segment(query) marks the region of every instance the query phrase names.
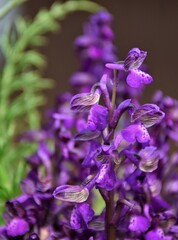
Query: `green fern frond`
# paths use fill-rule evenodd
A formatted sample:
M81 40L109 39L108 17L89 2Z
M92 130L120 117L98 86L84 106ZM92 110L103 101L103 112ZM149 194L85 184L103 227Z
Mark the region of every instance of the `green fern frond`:
M0 216L2 215L5 201L15 196L20 193L19 182L24 177L27 166L24 164L23 158L33 152L36 147L34 144L25 144L15 140L25 130L39 127L40 123L38 107L44 103L44 98L42 95L41 90L52 86L51 80L45 79L42 75L42 70L46 63L45 57L36 49L42 46L47 42L46 33L58 31L60 27L59 21L62 20L70 13L78 10L91 12L95 12L101 8L99 5L93 2L85 0L79 1L70 1L63 3L54 3L49 10L40 10L33 20L27 20L22 17L16 20L13 26L7 27L5 32L2 37L1 46L1 51L5 60L5 64L0 74L0 167ZM0 9L0 20L10 11L21 3L27 0L12 0L6 4L4 8ZM0 223L2 223L1 217L0 218Z

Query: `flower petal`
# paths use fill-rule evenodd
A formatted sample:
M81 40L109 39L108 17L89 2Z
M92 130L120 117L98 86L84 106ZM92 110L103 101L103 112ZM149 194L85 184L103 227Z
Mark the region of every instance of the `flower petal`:
M134 69L138 69L140 67L147 55L147 52L143 51L138 48L134 48L130 50L124 62L124 67L126 71L127 71Z
M70 220L71 227L76 230L76 229L85 228L86 228L89 221L91 221L94 215L94 211L91 209L89 204L87 203L82 203L84 204L79 204L75 206L72 212Z
M89 111L91 107L95 104L99 102L100 96L98 92L96 91L93 93L94 92L90 93L81 93L73 96L73 98L71 100L70 104L71 106L71 110L81 112Z
M129 229L134 232L144 232L148 230L146 229L148 229L150 225L150 221L145 217L143 216L135 215L133 216L132 216L130 220Z
M149 239L154 240L165 240L165 236L163 230L161 228L157 228L155 229L150 231L146 234L145 239L146 240L151 240Z
M101 132L99 131L92 131L88 129L84 129L84 130L76 134L74 138L76 141L88 141L98 138L101 134Z
M124 68L123 62L121 63L108 63L105 65L108 69L115 70L122 70L123 72Z
M9 224L7 227L7 235L13 237L21 236L25 234L29 231L29 226L28 221L27 223L24 219L20 218L14 218Z
M152 172L157 169L158 165L159 157L159 153L160 152L156 151L156 147L150 146L148 147L146 147L139 152L139 156L141 157L141 161L139 162L139 166L140 170L141 170L145 172Z
M135 122L135 121L139 120L143 123L146 128L150 127L158 123L163 119L165 115L164 112L162 112L158 106L154 104L145 104L135 110L131 116L131 122Z
M126 82L127 80L127 84L131 87L136 88L140 88L144 85L142 84L149 84L153 81L152 77L148 74L142 71L137 69L132 69L134 70L131 70L127 77Z
M116 181L116 176L111 162L109 161L103 164L102 165L99 172L96 182L98 186L106 189L108 191L112 191L110 190L114 189Z
M89 193L88 189L82 186L62 185L64 186L61 186L57 187L53 193L53 196L58 199L63 201L79 203L86 201L89 195Z
M149 141L150 139L150 138L149 134L147 130L144 126L144 125L139 123L137 124L133 124L129 126L121 131L122 136L127 142L134 143L136 140L141 143L145 143Z
M95 104L90 110L90 112L88 118L87 128L91 130L92 131L97 131L95 130L102 131L106 128L106 127L108 123L109 119L108 110L107 108L102 106L103 105Z

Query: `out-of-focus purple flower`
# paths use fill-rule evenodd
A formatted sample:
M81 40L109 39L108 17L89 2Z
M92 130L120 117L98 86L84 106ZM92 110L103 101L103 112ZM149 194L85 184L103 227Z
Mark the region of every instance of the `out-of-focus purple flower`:
M29 226L28 222L21 218L14 218L7 226L7 235L11 237L14 237L21 236L28 232L29 230Z
M28 240L40 240L39 236L35 233L33 233L30 235Z
M146 232L150 226L150 222L146 217L137 215L133 215L130 220L129 228L131 231L140 233L141 232Z
M171 237L165 236L165 235L162 229L161 228L157 228L155 229L150 231L145 235L145 239L148 240L152 239L153 240L173 240L173 238Z

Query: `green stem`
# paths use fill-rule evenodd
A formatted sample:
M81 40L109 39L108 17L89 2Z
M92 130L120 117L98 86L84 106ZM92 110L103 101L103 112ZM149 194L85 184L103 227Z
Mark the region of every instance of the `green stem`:
M4 18L7 14L17 6L26 1L28 0L12 0L8 2L4 7L0 9L0 20Z
M115 208L114 203L114 190L110 191L109 190L108 195L109 200L110 201L106 202L106 210L105 221L106 237L107 235L106 239L108 240L112 240L116 239L116 230L114 224L112 223L112 219L114 215Z
M112 221L112 219L114 215L115 210L114 195L114 188L112 191L108 191L108 201L106 201L106 206L105 221L105 225L107 240L112 240L116 239L116 229ZM112 119L114 111L116 99L117 89L117 71L114 71L113 89L112 90L112 108L110 112L110 119ZM110 137L110 140L113 139L114 135L114 130Z

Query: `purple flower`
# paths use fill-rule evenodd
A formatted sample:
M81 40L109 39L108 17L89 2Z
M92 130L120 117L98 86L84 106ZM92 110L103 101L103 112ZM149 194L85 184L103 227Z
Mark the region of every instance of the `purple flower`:
M150 226L150 222L146 217L137 215L133 215L130 220L129 228L130 230L131 231L140 233L138 232L146 232Z
M25 234L29 231L29 226L28 222L21 218L15 218L8 224L7 229L7 235L11 237L15 237L24 235Z
M161 122L165 115L164 112L162 112L158 106L154 104L145 104L135 110L131 115L131 122L135 122L140 121L143 123L146 128L150 127Z
M145 237L146 240L151 240L149 239L156 240L173 240L173 238L171 237L166 237L162 229L161 228L157 228L153 230L148 232Z
M87 228L88 222L91 221L94 215L94 211L91 209L90 205L86 203L81 203L83 204L77 204L74 208L71 215L70 222L72 228L74 229Z
M97 186L105 189L108 191L112 191L110 190L114 189L116 182L116 176L113 168L113 164L112 162L108 160L108 161L102 164L101 166L96 180Z
M131 143L135 143L137 141L141 143L145 143L149 141L150 141L150 136L147 130L143 124L141 123L136 123L131 125L130 125L126 128L121 131L122 136L127 142Z
M140 105L137 97L142 91L142 85L151 83L152 77L143 71L147 69L142 65L147 53L136 48L132 49L124 61L115 63L115 49L112 44L113 34L111 27L112 17L108 12L101 12L91 17L89 23L85 26L83 35L77 39L75 46L81 61L80 70L71 77L72 93L64 93L58 97L55 107L48 112L49 120L42 130L36 131L31 131L24 135L25 140L37 142L37 149L34 154L26 158L30 170L21 183L22 194L6 203L6 210L4 214L5 226L0 228L1 239L41 239L45 238L66 240L77 239L101 240L120 239L130 240L137 239L158 239L170 240L177 239L178 193L178 155L177 151L171 158L172 144L171 140L178 141L178 101L168 97L164 97L160 91L154 96L154 104L148 104ZM112 72L104 67L106 62L110 62L107 67L116 71Z
M102 105L95 104L90 110L89 116L88 117L87 128L91 130L92 131L103 131L106 127L108 124L109 117L108 110L107 108L102 106Z
M134 48L129 51L128 55L123 63L107 63L106 66L107 68L115 70L125 71L127 72L128 71L129 73L126 80L128 85L134 88L140 88L145 84L150 84L153 80L151 76L149 74L142 71L138 69L140 67L147 55L147 52L141 51L141 50L137 48Z

